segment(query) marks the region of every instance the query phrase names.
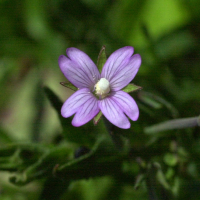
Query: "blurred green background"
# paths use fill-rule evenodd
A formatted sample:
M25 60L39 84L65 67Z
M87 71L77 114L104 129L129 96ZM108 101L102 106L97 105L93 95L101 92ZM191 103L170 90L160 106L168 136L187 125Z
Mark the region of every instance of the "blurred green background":
M181 199L199 199L200 177L200 145L199 128L195 128L148 135L143 132L144 128L157 123L175 118L192 117L199 115L200 107L200 19L200 5L198 0L103 0L99 1L91 0L42 0L0 0L0 119L0 145L5 148L7 144L24 143L37 143L47 145L55 144L56 138L62 140L62 129L56 112L51 106L43 90L44 86L49 86L64 102L72 92L58 83L66 80L58 67L58 57L65 53L66 49L73 46L80 49L86 53L96 62L101 47L105 45L108 56L118 48L128 45L133 46L136 52L142 56L142 65L133 83L142 86L143 90L132 94L140 108L140 117L137 122L133 122L131 131L124 131L132 146L136 149L150 144L150 151L143 155L146 161L160 161L161 166L164 162L164 173L171 185L174 198ZM69 188L59 199L85 199L89 200L112 199L153 199L148 192L148 183L139 190L135 190L132 185L127 184L122 186L111 178L101 176L100 178L83 180L72 182ZM43 187L43 182L37 181L21 187L8 183L9 174L6 170L0 173L0 199L4 200L17 199L15 200L38 199ZM177 158L177 153L175 163L171 163L174 157L174 142L178 147L178 151L185 159ZM105 128L99 128L102 132Z

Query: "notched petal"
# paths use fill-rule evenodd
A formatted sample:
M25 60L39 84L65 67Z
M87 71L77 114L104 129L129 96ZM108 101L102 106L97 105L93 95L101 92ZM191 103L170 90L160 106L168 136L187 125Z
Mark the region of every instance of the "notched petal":
M67 55L69 58L71 60L77 64L84 72L87 76L88 80L94 84L99 80L100 76L100 74L98 70L96 65L94 63L89 56L82 51L76 48L72 47L66 50Z
M88 88L84 88L79 90L73 94L66 100L61 109L61 115L66 118L71 116L76 113L81 106L86 102L92 97L96 98L91 93Z
M98 106L98 102L96 98L91 96L91 98L86 101L77 111L72 121L72 125L78 127L83 125L90 121L91 119L95 117L100 110Z
M122 48L121 48L112 53L108 59L107 60L103 68L101 76L103 78L105 78L110 81L115 75L115 74L119 72L121 68L122 67L127 64L127 63L132 55L134 51L133 47L129 46L127 46Z
M131 128L130 127L130 123L126 116L124 114L121 109L118 105L112 98L113 97L109 97L99 101L99 107L103 114L111 123L120 128L125 129Z
M110 83L112 91L117 91L123 88L130 83L137 73L141 64L141 56L139 54L135 54L130 58L128 63L122 67L120 71L116 74L115 75L110 81Z
M65 56L63 55L59 57L59 65L61 70L65 76L72 84L78 88L88 88L92 89L94 87L94 83L90 81L89 77L88 79L88 74L76 63L72 61L68 58Z
M121 91L117 91L119 92L115 92L112 97L117 104L118 104L121 109L131 120L136 121L138 119L139 115L139 109L135 101L130 95L125 92Z

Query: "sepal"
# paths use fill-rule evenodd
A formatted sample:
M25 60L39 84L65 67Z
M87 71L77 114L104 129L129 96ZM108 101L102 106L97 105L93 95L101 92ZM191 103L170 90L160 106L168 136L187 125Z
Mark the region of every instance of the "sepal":
M67 81L68 82L60 82L61 85L70 89L74 91L77 91L79 89L75 87L71 82Z
M94 125L97 125L100 120L102 116L103 115L101 111L93 118L93 121Z
M99 54L97 62L97 67L100 73L101 73L103 67L107 59L105 50L105 46L103 46Z
M143 88L140 86L135 85L130 83L131 84L129 84L121 90L127 93L136 92L134 91L140 90Z

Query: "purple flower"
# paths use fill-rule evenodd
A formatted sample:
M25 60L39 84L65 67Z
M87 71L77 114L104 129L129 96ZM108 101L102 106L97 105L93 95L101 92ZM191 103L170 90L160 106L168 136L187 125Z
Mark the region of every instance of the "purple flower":
M83 52L73 47L66 50L67 57L62 54L59 58L59 65L61 70L65 76L72 84L78 88L78 90L66 100L62 107L61 112L62 116L66 118L75 115L72 121L72 125L78 127L85 124L97 115L101 111L106 118L113 124L118 127L125 129L130 128L130 123L127 116L132 120L135 121L139 118L139 110L136 103L132 97L121 89L128 85L135 76L136 75L141 64L141 58L139 54L133 55L134 49L130 45L117 50L113 53L110 56L105 63L101 75L96 66L89 56Z

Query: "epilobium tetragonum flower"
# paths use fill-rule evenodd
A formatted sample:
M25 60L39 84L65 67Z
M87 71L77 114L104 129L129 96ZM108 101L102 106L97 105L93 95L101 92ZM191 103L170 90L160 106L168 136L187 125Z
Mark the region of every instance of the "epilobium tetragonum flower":
M61 111L62 116L66 118L75 114L71 124L74 126L80 126L86 123L96 116L100 110L108 120L116 126L125 129L130 128L130 123L127 117L128 116L131 120L136 121L139 115L139 110L137 104L130 95L123 91L121 89L128 85L135 76L136 75L141 64L141 58L139 54L133 55L134 49L130 45L117 50L113 53L110 56L105 63L101 75L96 66L89 56L78 49L72 47L66 50L67 57L62 54L59 58L59 65L61 70L65 76L72 84L79 89L73 95L69 97L63 105Z

